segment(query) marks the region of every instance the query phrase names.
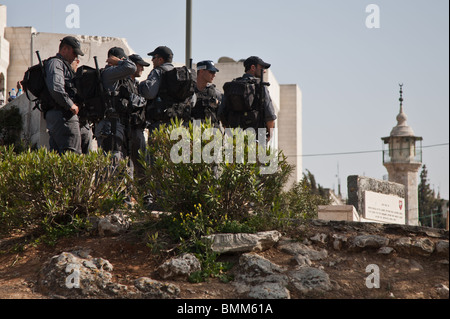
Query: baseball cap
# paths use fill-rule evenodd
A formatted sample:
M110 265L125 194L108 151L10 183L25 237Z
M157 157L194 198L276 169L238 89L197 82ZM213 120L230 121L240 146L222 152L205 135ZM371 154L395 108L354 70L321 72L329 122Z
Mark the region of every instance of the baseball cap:
M108 53L108 57L112 55L120 59L128 57L127 56L125 52L122 48L118 47L114 47L110 49L109 49Z
M219 72L219 71L215 66L213 62L214 61L206 60L197 63L197 70L207 70L215 72Z
M243 62L245 67L249 67L252 65L260 65L264 68L267 69L271 67L271 64L265 62L260 58L256 56L252 56Z
M128 57L128 58L136 64L139 64L145 67L151 66L150 65L150 64L144 61L140 55L136 54L133 54Z
M159 46L152 52L148 53L149 56L153 56L158 55L164 59L168 60L167 59L172 56L173 58L173 53L171 49L165 46Z
M81 49L81 45L79 40L72 36L65 36L61 41L61 43L66 44L72 47L73 47L75 53L80 56L84 56L84 54Z

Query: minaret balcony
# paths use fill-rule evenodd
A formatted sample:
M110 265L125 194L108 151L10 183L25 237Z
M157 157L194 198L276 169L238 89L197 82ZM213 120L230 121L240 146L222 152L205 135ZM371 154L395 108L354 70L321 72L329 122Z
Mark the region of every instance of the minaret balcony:
M410 150L409 148L407 149L403 149L397 150L391 151L393 150L383 150L383 164L390 163L406 163L404 164L412 163L416 164L418 163L422 163L422 151L421 149L417 149L415 150L415 154L410 154Z

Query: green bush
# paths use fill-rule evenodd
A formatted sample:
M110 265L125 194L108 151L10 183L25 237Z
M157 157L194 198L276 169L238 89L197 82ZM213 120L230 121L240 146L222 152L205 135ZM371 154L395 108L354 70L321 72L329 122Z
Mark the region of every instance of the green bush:
M195 145L199 140L196 136L204 136L205 132L212 127L210 123L202 123L200 128L191 124L186 129L188 140L186 148L191 151L183 153L183 149L176 150L184 141L172 133L176 130L185 127L179 122L173 122L169 125L163 125L150 136L150 144L146 158L151 158L151 164L142 160L145 169L145 188L140 190L142 195L148 191L153 196L155 203L165 211L172 213L166 225L171 231L175 238L196 239L213 232L223 229L251 229L247 226L239 227L256 214L264 211L269 212L272 208L272 203L281 191L292 170L286 159L281 153L271 154L269 149L265 155L276 161L277 165L273 174L261 175L261 170L269 165L261 163L258 155L255 161L250 161L253 143L248 143L248 138L242 132L234 131L234 138L226 138L228 145L232 146L234 160L227 162L225 152L221 152L216 161L210 163L206 161L196 162L194 148L201 149L204 156L216 137L208 139L202 139L200 145ZM238 138L245 140L244 156L242 162L237 162ZM173 159L174 155L184 157L184 162L177 163ZM220 149L224 138L222 134L220 144L216 150Z
M168 125L164 125L150 135L150 143L146 154L141 156L141 162L145 168L144 188L140 188L140 195L151 194L156 205L169 214L164 214L157 224L158 233L166 231L177 244L180 251L194 253L201 261L203 270L191 275L190 281L195 282L207 280L211 276L226 281L232 279L225 273L232 265L216 261L218 255L212 251L209 243L205 242L204 236L216 233L231 233L246 232L251 233L280 225L282 221L290 217L288 209L283 211L276 208L292 205L283 190L293 169L281 152L277 153L266 150L255 149L256 145L252 143L251 137L238 130L233 130L230 135L222 134L219 143L215 144L216 136L200 140L212 128L210 123L202 123L200 127L191 124L178 136L172 132L183 127L182 123L176 121ZM204 156L212 155L210 150L218 151L222 149L215 161L205 161ZM271 174L263 174L263 169L271 166L273 162L277 164ZM195 149L202 151L202 160L196 159ZM154 235L149 245L153 248L158 247ZM246 141L241 149L239 141ZM260 156L259 152L264 152L265 158ZM226 154L225 148L233 151Z
M12 146L8 148L2 147L0 151L0 231L6 232L16 229L37 227L42 231L66 234L68 225L80 225L80 221L100 212L105 213L124 204L123 197L128 183L125 164L121 163L115 168L111 166L110 156L106 156L99 152L92 152L88 155L79 155L69 152L59 155L44 148L34 151L29 150L19 154L14 153Z

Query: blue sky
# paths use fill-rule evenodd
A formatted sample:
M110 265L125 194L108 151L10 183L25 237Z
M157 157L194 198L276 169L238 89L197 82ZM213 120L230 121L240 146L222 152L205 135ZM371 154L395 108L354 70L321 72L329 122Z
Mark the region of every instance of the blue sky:
M217 60L224 55L238 60L255 54L272 64L272 70L280 84L298 84L303 94L303 155L303 168L311 171L322 186L337 189L339 176L342 193L347 194L347 176L360 175L381 179L388 173L382 164L382 137L388 136L395 125L399 107L399 82L404 84L404 110L416 135L423 137L423 163L427 166L430 184L445 198L449 199L449 4L448 0L372 0L368 1L354 0L226 0L193 0L193 40L192 54L195 62L205 59ZM123 37L138 54L145 56L157 46L166 45L172 48L177 62L185 62L185 0L145 1L28 0L0 0L0 4L8 5L8 26L33 26L40 32L70 33L89 35ZM66 25L66 6L76 4L80 9L80 28L70 30ZM380 10L380 27L368 29L365 20L371 13L366 12L366 7L374 3ZM309 155L347 153L354 154L311 156Z

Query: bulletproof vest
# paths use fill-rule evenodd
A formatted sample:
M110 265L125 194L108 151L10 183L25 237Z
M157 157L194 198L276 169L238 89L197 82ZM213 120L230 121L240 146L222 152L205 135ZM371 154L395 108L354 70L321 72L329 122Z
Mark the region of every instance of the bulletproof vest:
M212 124L219 125L219 120L217 115L218 107L218 99L221 98L217 94L215 85L212 84L204 90L200 92L196 89L197 102L191 111L191 118L194 120L204 120L210 117Z
M130 103L132 93L133 94L138 94L137 89L134 84L132 79L129 77L119 80L116 87L115 91L109 93L111 111L109 112L121 114L123 115L132 113L133 108L132 103Z

